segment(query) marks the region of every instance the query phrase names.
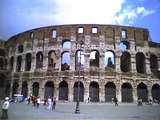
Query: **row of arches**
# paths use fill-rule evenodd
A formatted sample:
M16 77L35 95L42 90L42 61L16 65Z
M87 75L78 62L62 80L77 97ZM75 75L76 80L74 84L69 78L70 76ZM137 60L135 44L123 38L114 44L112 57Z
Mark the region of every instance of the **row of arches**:
M133 88L131 84L127 82L121 85L121 101L124 102L132 102L134 101L133 94ZM90 83L89 88L89 93L90 101L93 102L98 102L100 101L99 97L100 89L99 83L94 81ZM117 90L116 85L112 82L108 82L105 86L105 102L111 102L113 98L117 96ZM73 88L73 101L76 101L77 99L77 95L79 94L79 98L80 101L84 101L84 97L85 87L82 82L75 82ZM148 100L149 95L148 94L148 90L147 85L142 82L141 83L137 85L137 99L142 99L143 102L147 102ZM58 99L61 100L68 100L69 93L69 89L68 84L66 81L63 81L59 83ZM51 81L49 81L45 84L44 89L44 98L55 96L55 87L53 82ZM158 84L154 84L152 87L151 91L152 95L152 98L158 100L160 99L160 85ZM39 94L39 84L38 82L34 82L32 86L32 93L34 96L38 96ZM22 89L21 93L26 97L28 96L28 85L26 81L25 80L22 84ZM12 94L15 94L17 91L19 86L17 82L13 83ZM78 92L78 83L80 87L79 89L79 93Z
M120 59L120 65L121 71L126 72L131 71L131 56L129 52L124 51L121 56ZM146 71L146 64L145 60L146 60L145 56L142 52L138 52L135 57L136 59L136 69L138 73L145 73ZM82 50L77 50L75 54L75 70L77 70L83 68L86 60L84 51ZM112 51L109 50L105 52L104 61L105 68L111 67L109 68L115 68L115 53ZM89 63L90 67L99 67L100 62L100 55L98 51L99 50L92 50L90 53L89 59ZM64 51L61 55L61 70L69 70L70 68L70 62L71 64L70 56L71 56L69 51ZM55 68L58 63L58 57L55 51L53 50L51 50L48 54L48 68ZM156 56L152 54L150 56L150 68L152 72L157 71L158 69L158 61L157 56ZM36 68L38 69L43 67L43 52L39 51L36 55ZM32 62L32 55L31 53L27 53L25 59L25 69L26 71L30 71ZM17 59L17 63L16 70L19 71L21 70L22 60L22 56L18 56ZM12 56L10 60L10 64L12 70L13 69L14 57Z

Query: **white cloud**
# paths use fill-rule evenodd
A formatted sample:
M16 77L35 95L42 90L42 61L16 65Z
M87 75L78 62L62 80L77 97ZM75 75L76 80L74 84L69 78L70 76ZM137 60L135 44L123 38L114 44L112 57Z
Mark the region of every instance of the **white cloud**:
M106 23L112 23L113 19L117 12L119 12L122 8L122 6L124 2L124 0L57 0L58 10L57 9L57 14L55 15L55 19L61 23Z
M129 25L133 24L136 19L140 17L144 17L152 14L156 11L150 10L143 7L138 7L134 8L130 6L124 6L125 2L125 0L47 0L49 1L45 2L46 9L45 11L37 12L40 10L39 7L32 12L30 13L30 17L35 21L39 20L49 24L79 24L83 23L87 24L88 23L93 24L91 23L98 24L120 24Z
M149 15L155 13L155 10L150 10L146 9L143 7L137 7L137 14L140 14L144 17Z
M150 15L156 12L155 10L150 10L143 7L139 7L133 8L130 6L125 7L121 12L120 11L118 15L114 17L114 20L116 24L126 24L130 25L134 24L134 23L138 18L142 18Z

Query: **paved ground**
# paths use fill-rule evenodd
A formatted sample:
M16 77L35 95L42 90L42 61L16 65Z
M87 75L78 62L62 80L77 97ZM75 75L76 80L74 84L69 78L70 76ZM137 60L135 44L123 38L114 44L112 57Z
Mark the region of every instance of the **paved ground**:
M76 114L74 113L75 109L75 103L57 103L56 110L52 111L47 110L43 105L42 106L41 104L39 109L32 107L32 105L28 105L24 103L11 103L11 105L9 111L9 120L160 120L160 105L152 105L154 106L145 105L141 107L138 107L134 104L121 104L117 107L116 108L113 104L107 103L80 103L80 114Z

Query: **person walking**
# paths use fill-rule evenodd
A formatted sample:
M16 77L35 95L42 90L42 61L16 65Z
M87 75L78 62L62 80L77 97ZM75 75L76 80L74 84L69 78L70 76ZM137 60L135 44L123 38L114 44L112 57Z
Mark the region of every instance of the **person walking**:
M56 97L54 97L52 103L53 101L52 110L55 110L56 104Z
M48 110L51 110L52 108L52 100L49 96L48 101Z
M39 95L37 98L37 107L38 109L41 101Z
M115 106L118 106L118 100L116 96L114 99Z
M7 97L6 96L5 101L2 106L2 114L1 119L8 119L8 110L10 105L9 101L9 97Z

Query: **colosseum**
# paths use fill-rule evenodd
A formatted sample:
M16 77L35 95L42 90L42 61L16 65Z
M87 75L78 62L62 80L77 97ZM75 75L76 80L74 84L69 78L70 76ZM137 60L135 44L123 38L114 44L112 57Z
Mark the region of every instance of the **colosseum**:
M60 25L43 27L30 30L18 34L5 41L1 41L0 52L0 69L1 67L0 76L1 77L0 94L1 98L8 96L12 97L16 94L21 94L25 97L32 95L41 97L41 99L54 96L60 101L76 101L79 95L80 102L86 102L89 97L91 102L111 102L112 98L117 97L119 102L134 102L141 98L145 103L149 98L156 100L160 99L160 44L150 41L149 29L126 26L93 24L75 24L73 25Z

